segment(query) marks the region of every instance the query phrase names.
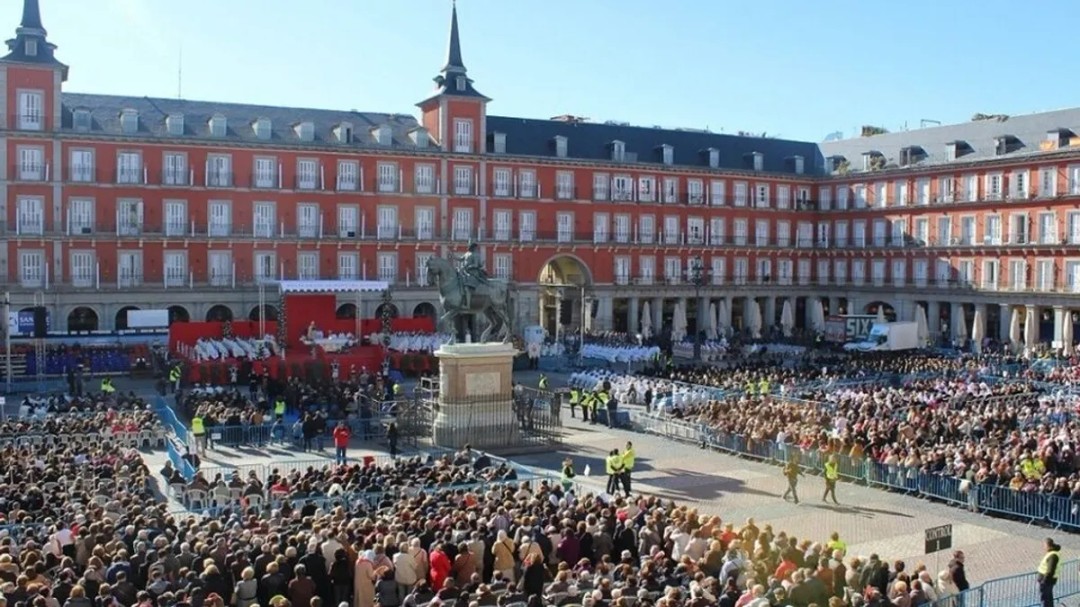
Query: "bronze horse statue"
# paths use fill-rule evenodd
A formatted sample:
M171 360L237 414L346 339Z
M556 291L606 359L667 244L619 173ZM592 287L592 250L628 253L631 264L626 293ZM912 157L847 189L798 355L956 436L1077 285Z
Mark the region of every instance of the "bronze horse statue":
M432 257L427 260L426 265L428 283L438 287L443 312L437 323L441 330L449 330L454 341L462 339L467 327L471 335L475 335L475 320L482 315L487 321L487 326L476 342L500 341L507 344L511 337L511 322L509 314L509 287L506 281L499 279L488 279L478 286L470 298L470 306L465 310L466 293L465 278L452 261L439 257ZM462 326L462 321L467 321L466 325Z

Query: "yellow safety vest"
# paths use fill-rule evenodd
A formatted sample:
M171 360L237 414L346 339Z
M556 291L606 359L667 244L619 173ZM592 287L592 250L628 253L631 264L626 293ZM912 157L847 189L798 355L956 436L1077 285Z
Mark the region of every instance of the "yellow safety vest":
M577 404L579 401L579 391L576 389L571 389L570 393L569 402L572 404Z
M275 404L275 414L284 416L286 409L286 405L284 401L279 399Z
M394 384L393 391L394 395L399 395L401 394L403 389L400 384Z
M838 464L827 462L824 467L825 469L825 475L826 479L831 480L837 480L839 477Z
M770 390L770 383L766 380L762 380L759 385L759 393L764 395L769 394Z
M170 370L169 379L174 382L180 378L180 372L179 368L175 367Z
M1047 579L1056 580L1061 563L1060 554L1058 551L1049 551L1043 557L1037 572ZM1050 558L1052 555L1058 557L1055 565L1053 571L1050 571Z
M545 390L548 388L548 378L545 376L541 376L538 384L540 389Z
M633 469L635 461L635 453L632 448L625 451L622 455L622 460L623 466L626 471L629 471Z
M598 396L599 399L602 404L606 406L610 399L610 395L606 392L600 392Z
M831 551L840 550L846 552L846 543L841 540L832 540L827 543L827 548Z
M605 464L606 472L609 475L614 474L616 470L616 467L620 464L621 456L617 455L613 455L606 458Z
M197 436L205 434L205 430L203 418L201 416L197 416L192 419L192 433Z

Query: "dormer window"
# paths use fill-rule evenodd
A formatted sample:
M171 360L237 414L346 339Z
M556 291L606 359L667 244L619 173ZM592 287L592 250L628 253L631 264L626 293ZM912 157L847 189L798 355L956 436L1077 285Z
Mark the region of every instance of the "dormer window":
M73 112L73 128L79 131L90 131L92 123L90 110L84 109L78 109Z
M555 153L556 157L561 158L567 157L568 145L568 141L567 137L563 136L557 136L554 138L555 148Z
M353 127L352 123L348 122L342 122L333 129L333 133L336 140L340 143L350 143L352 139Z
M383 146L389 146L392 142L392 131L390 125L380 125L372 130L375 139L377 144Z
M674 151L673 146L664 143L661 147L661 155L662 163L669 166L673 164L674 155Z
M427 148L430 140L428 130L422 127L418 127L411 130L409 134L411 140L416 147L421 148Z
M611 143L611 160L615 162L623 162L625 159L625 143L619 140L616 140Z
M848 163L845 157L841 155L827 157L827 165L831 173L837 173L846 171Z
M466 91L467 85L467 78L464 76L457 76L455 79L456 90L460 92Z
M209 127L210 135L214 137L225 137L227 130L227 124L226 117L221 114L215 114L209 121Z
M708 159L708 166L713 169L719 168L720 164L720 153L718 149L714 148L709 148L706 150Z
M925 156L924 150L918 146L911 146L900 149L899 166L908 166L920 162Z
M310 142L314 141L314 124L310 121L303 121L294 126L294 131L299 140L306 142Z
M25 45L25 54L30 57L37 56L38 52L38 40L30 38L26 40Z
M260 118L253 122L252 125L253 131L257 139L266 141L271 139L272 135L272 122L267 118Z
M500 154L506 154L506 133L494 132L492 135L493 153Z
M138 130L138 123L139 115L137 110L131 109L124 109L120 115L120 123L121 129L124 134L135 134Z
M968 144L964 141L957 140L946 144L946 156L948 161L956 160L958 159L970 151Z
M997 155L1002 155L1010 153L1017 150L1020 146L1019 140L1014 135L1003 135L995 138L995 151Z
M804 174L805 170L805 159L802 155L797 155L793 157L794 168L794 172L799 175Z
M171 114L166 117L166 129L169 136L176 137L182 136L184 133L184 114Z
M747 161L753 171L762 171L764 167L764 154L759 152L752 152L746 156Z

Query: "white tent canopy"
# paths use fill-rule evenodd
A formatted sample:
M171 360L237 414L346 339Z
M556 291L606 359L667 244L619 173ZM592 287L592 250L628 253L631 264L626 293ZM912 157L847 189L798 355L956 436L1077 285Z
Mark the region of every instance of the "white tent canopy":
M717 307L715 301L709 305L708 311L708 315L705 320L705 329L707 338L711 340L717 339Z
M342 293L381 292L387 290L390 284L386 281L364 280L288 280L271 283L278 286L281 293Z
M917 305L915 308L915 317L917 338L921 348L929 344L930 338L927 318L925 308L921 305Z
M794 316L790 299L786 299L783 304L780 323L785 337L791 337L795 323L794 322Z
M973 317L972 327L971 331L972 349L975 354L982 354L982 342L984 335L985 324L981 309L976 308Z
M643 338L648 339L652 337L652 320L650 303L647 300L642 307L640 321L640 331Z

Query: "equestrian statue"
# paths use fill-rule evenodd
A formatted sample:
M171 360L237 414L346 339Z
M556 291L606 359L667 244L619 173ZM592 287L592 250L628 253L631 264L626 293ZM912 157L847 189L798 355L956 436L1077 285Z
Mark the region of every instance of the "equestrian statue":
M489 276L485 269L478 245L470 241L466 254L462 255L458 265L451 260L438 257L429 258L426 263L428 282L439 289L442 314L439 320L440 330L450 332L454 341L463 340L466 331L475 336L475 323L478 317L484 317L487 325L477 341L482 344L491 341L509 342L511 335L511 322L509 312L509 286L506 281Z

